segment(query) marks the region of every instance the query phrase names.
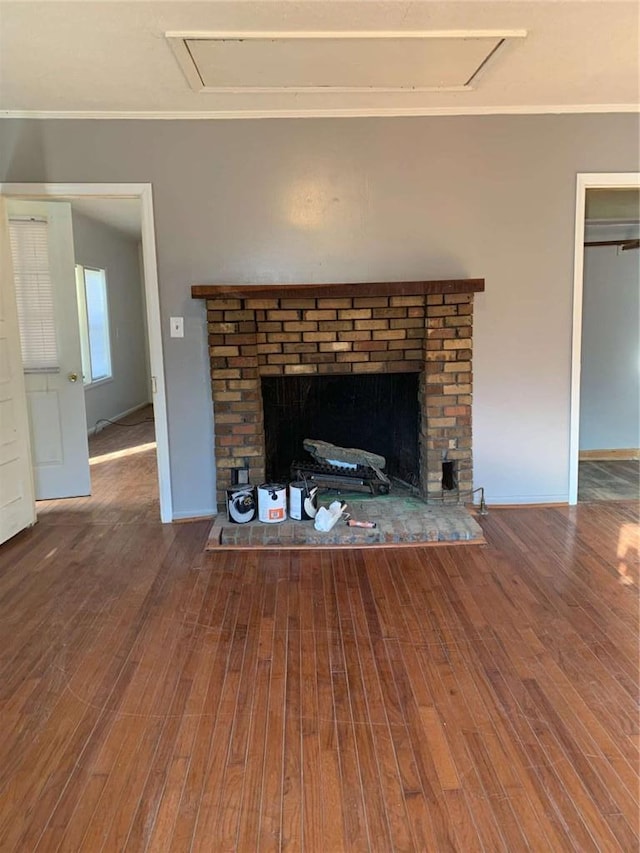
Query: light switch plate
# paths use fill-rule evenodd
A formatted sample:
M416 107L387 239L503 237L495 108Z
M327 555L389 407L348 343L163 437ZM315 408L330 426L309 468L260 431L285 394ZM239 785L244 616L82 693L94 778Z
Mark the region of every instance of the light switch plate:
M183 317L170 317L170 336L174 338L184 338L184 322Z

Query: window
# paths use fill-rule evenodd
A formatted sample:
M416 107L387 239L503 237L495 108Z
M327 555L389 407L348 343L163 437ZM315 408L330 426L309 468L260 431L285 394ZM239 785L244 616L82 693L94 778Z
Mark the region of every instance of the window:
M46 219L23 218L17 217L9 220L9 229L23 367L25 373L59 372L52 283L50 274L48 224Z
M102 381L111 377L111 355L106 278L105 270L76 265L76 284L77 288L83 372L85 385Z

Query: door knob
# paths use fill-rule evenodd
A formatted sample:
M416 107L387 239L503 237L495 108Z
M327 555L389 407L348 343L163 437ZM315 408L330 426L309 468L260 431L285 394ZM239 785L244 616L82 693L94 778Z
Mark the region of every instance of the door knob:
M77 382L78 378L78 374L74 372L72 372L68 374L68 380L73 383Z

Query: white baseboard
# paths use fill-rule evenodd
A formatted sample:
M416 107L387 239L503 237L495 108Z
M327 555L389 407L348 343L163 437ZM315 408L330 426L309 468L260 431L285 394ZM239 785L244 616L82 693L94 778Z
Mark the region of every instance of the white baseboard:
M522 496L520 495L502 495L490 496L485 493L485 498L488 508L502 506L506 507L517 506L528 506L532 507L550 505L567 505L569 500L568 494Z
M213 519L217 514L216 510L209 509L205 510L189 510L174 512L172 518L173 522L199 521L202 520Z
M117 421L129 415L147 407L152 402L148 401L132 407L127 410L109 417L108 420ZM100 419L97 425L88 429L88 436L91 436L101 431L106 425Z

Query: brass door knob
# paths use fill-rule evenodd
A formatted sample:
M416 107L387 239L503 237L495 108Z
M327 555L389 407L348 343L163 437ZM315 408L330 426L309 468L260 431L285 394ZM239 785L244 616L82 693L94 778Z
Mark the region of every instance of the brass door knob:
M73 372L72 372L68 374L68 380L73 383L77 382L78 378L79 378L77 373Z

